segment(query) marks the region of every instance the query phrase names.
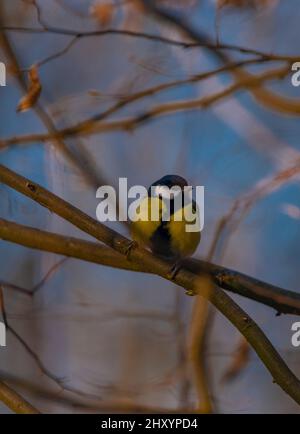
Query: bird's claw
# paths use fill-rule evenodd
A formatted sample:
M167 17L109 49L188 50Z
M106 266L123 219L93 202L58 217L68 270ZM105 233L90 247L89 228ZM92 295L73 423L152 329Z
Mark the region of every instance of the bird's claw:
M176 277L181 267L181 263L179 262L175 262L172 266L167 276L170 280L174 280Z
M124 251L124 253L128 261L130 259L130 255L132 250L138 247L138 243L135 241L130 241L126 247Z
M190 289L191 290L186 290L185 294L189 296L195 296L196 294L196 292L195 291Z

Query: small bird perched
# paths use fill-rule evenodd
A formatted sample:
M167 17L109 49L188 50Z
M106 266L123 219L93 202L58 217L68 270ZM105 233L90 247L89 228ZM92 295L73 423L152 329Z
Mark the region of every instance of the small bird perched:
M176 175L167 175L152 184L149 188L147 197L143 198L136 210L139 220L131 222L131 233L133 240L146 247L150 248L152 252L156 255L171 261L177 266L179 262L184 258L192 255L195 251L200 241L201 235L200 231L190 232L186 230L187 225L195 223L186 219L187 207L192 210L199 218L199 213L197 205L190 195L189 199L184 198L191 189L185 179ZM156 220L152 218L153 209L156 211L158 217ZM164 219L165 212L169 210L169 220ZM182 197L176 200L176 197L180 192Z

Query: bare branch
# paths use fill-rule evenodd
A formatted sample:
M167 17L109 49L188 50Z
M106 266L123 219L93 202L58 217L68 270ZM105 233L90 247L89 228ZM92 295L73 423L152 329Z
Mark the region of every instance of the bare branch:
M39 414L40 412L29 403L16 392L6 384L2 381L0 381L0 400L9 408L14 412L20 414Z
M63 255L102 265L126 270L139 272L154 273L153 269L149 269L144 265L140 265L128 260L123 256L109 248L99 244L72 237L68 237L36 229L0 219L0 238L5 240L31 248ZM300 294L296 292L290 291L267 283L233 270L198 259L190 258L183 261L183 267L194 274L199 276L208 275L213 279L214 283L222 288L266 305L273 308L278 312L287 314L300 315ZM10 283L1 281L2 285L14 289L19 290L20 288ZM21 288L27 295L31 295L33 290Z
M247 79L239 81L230 85L223 90L207 96L196 99L171 102L160 104L153 107L143 113L133 117L123 119L104 122L97 122L101 119L101 115L97 116L95 120L92 118L86 121L80 122L78 124L56 131L55 136L43 133L26 135L0 140L0 148L5 148L9 146L20 144L26 144L34 142L44 142L50 140L54 137L59 138L76 136L80 135L83 136L101 133L121 130L126 131L132 131L147 121L155 119L159 117L188 110L192 110L206 108L227 97L239 90L243 89L250 90L256 86L259 86L262 82L285 77L290 69L285 66L278 69L265 72L259 75L248 77Z
M9 408L16 413L21 414L39 414L40 412L30 404L16 392L3 382L0 379L0 400ZM2 314L4 322L7 328L7 319L5 310L4 306L4 302L2 289L0 286L0 310Z
M1 165L0 170L0 181L32 199L82 230L110 247L136 265L151 270L156 274L168 280L172 280L180 286L185 288L188 295L199 294L207 298L206 292L202 289L202 278L183 268L178 271L174 279L170 272L170 263L154 256L146 250L135 245L127 238L110 229L62 199L30 180L23 177ZM224 292L220 288L214 287L208 298L218 310L241 332L251 345L273 377L273 381L279 385L291 398L300 404L300 381L289 368L259 327L249 316L246 312L242 309ZM218 277L226 283L226 279L222 275Z
M98 187L101 183L101 179L96 171L91 167L87 166L87 160L82 160L80 153L76 154L70 150L66 143L61 138L57 137L57 130L51 118L39 103L34 108L34 110L45 126L53 143L66 159L68 161L80 171L86 181L92 185ZM15 73L17 82L22 92L25 94L27 93L27 86L20 69L17 58L15 54L9 39L2 27L3 21L1 11L1 5L0 7L0 42L8 59L9 59Z

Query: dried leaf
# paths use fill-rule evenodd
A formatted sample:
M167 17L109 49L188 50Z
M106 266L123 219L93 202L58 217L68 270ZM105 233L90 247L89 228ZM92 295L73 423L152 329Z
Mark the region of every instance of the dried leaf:
M36 65L33 65L30 69L28 75L29 82L29 86L27 94L23 97L21 99L17 107L17 112L24 112L30 109L37 101L40 95L42 88L39 78L38 74L38 70Z
M90 14L99 22L101 26L106 26L110 25L114 16L115 9L115 5L111 3L104 3L97 1L91 6L90 10Z

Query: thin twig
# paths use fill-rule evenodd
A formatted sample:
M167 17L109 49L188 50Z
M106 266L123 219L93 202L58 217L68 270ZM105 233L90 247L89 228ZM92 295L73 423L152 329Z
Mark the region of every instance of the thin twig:
M253 76L230 85L223 90L207 96L191 100L177 101L160 104L153 107L143 113L136 116L105 122L95 122L93 120L84 121L72 126L56 131L55 135L42 133L19 136L0 140L0 148L4 149L9 146L21 144L26 144L36 142L44 142L53 139L53 137L62 138L66 138L74 136L83 136L114 131L132 131L147 121L155 119L159 117L179 112L204 108L212 105L229 96L233 93L242 89L249 90L259 85L263 82L275 79L279 79L285 77L290 70L285 66L282 68L265 72L259 75Z
M264 52L260 50L254 49L233 44L219 44L200 42L196 42L177 40L150 33L133 31L124 29L109 29L88 31L84 32L72 29L65 29L47 25L46 28L14 26L2 25L0 29L9 32L29 33L38 34L48 33L66 36L72 36L77 39L95 37L100 37L110 35L122 36L162 43L187 49L194 48L206 48L212 50L226 50L238 52L243 54L259 56L268 59L269 61L278 60L293 62L299 60L299 56L289 56Z
M20 414L40 414L40 412L27 401L23 397L2 381L0 381L0 400L9 408L15 413Z
M57 136L57 130L51 118L40 104L36 104L33 108L37 115L43 123L48 131L51 141L62 154L71 164L77 168L87 182L91 185L97 187L101 185L101 179L96 171L94 171L92 167L86 167L86 161L82 162L80 156L70 150L66 143L61 139L63 138ZM17 83L23 93L27 94L27 86L21 72L17 58L8 37L2 27L3 21L1 10L1 5L0 7L0 42L8 59L9 59L15 73Z
M225 64L231 63L231 58L220 46L216 46L206 34L198 29L192 26L182 17L163 7L160 7L154 0L142 0L144 6L148 10L157 18L165 22L174 26L194 42L202 45L218 60ZM297 99L286 98L273 92L261 86L259 86L250 90L255 99L265 107L278 112L296 116L299 116L300 112L300 105ZM236 69L232 70L233 77L237 80L250 80L253 75L240 69ZM298 60L292 60L293 62Z

